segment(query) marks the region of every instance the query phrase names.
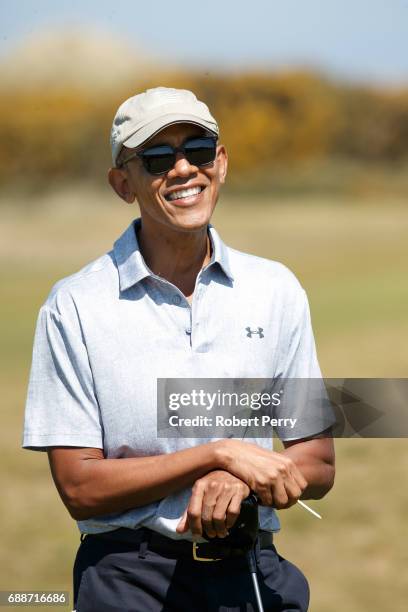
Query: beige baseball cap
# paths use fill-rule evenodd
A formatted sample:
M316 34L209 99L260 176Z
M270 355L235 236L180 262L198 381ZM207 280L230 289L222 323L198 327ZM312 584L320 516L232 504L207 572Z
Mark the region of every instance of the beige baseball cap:
M115 167L117 158L122 146L134 148L142 144L168 125L179 123L190 123L202 127L218 136L219 132L217 122L211 114L206 104L198 100L194 93L188 90L162 87L157 87L131 97L121 104L114 118L111 133L112 163Z

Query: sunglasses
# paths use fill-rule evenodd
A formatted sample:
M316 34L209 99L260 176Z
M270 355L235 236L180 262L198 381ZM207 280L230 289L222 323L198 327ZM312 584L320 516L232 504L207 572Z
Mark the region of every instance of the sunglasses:
M122 166L135 157L140 157L147 172L153 175L161 175L166 173L173 168L176 162L176 156L178 152L182 152L188 162L192 165L200 167L211 164L215 160L216 154L216 150L217 138L210 136L188 138L180 147L176 148L166 144L153 146L142 151L133 154L122 161L121 166Z

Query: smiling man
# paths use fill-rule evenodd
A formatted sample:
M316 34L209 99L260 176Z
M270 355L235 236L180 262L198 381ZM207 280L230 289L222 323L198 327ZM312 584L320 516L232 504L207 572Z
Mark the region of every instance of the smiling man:
M290 433L282 436L285 450L275 452L270 437L246 439L161 438L157 433L157 380L161 378L320 378L306 295L294 276L283 265L228 249L209 222L227 173L227 152L218 139L219 129L207 106L188 91L158 87L134 96L120 106L113 122L111 142L113 166L109 171L109 183L123 201L140 206L140 215L115 243L112 250L73 275L57 283L40 312L37 326L25 419L23 447L48 452L53 478L63 501L82 533L74 568L74 599L77 612L132 611L210 611L254 609L254 594L243 552L224 540L235 523L243 500L253 491L260 501L260 530L257 545L257 568L265 611L308 610L309 590L305 576L292 564L277 554L272 535L280 529L276 509L290 508L300 498L320 498L332 487L334 475L333 440L314 423L301 437Z

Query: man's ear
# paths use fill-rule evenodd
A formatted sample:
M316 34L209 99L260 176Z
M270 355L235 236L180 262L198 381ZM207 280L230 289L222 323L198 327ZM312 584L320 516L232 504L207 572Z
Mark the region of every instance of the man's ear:
M226 149L224 145L219 145L217 152L217 161L219 169L219 179L221 184L225 183L227 173L228 165L228 157Z
M119 197L129 204L133 203L135 199L135 195L130 187L127 173L125 170L117 168L110 168L108 172L108 179L112 189L116 192Z

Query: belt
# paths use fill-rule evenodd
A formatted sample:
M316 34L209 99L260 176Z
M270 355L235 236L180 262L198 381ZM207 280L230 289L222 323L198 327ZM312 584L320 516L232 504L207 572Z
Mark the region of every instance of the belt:
M206 542L199 543L186 540L177 540L167 537L147 528L134 529L126 528L120 528L115 530L96 534L86 534L86 539L100 539L138 545L144 544L144 550L148 549L170 558L183 558L192 559L196 561L216 561L245 555L247 551L241 548L236 548L219 538ZM257 544L262 549L273 545L273 532L259 530ZM84 533L81 539L83 540Z

